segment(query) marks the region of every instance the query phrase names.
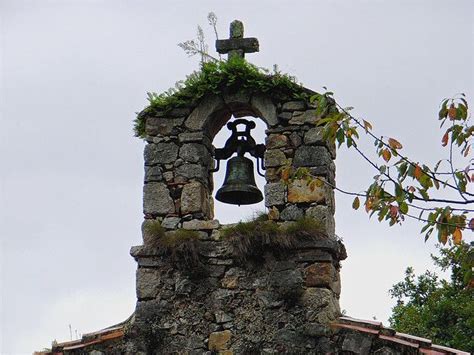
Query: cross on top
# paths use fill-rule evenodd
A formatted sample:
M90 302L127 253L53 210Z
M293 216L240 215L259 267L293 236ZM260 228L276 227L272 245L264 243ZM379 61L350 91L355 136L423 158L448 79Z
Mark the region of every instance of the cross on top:
M238 20L234 20L230 25L230 38L225 40L216 40L216 51L221 54L228 54L228 60L236 56L239 57L244 58L246 53L251 53L259 51L259 43L257 38L243 38L244 28L243 23Z

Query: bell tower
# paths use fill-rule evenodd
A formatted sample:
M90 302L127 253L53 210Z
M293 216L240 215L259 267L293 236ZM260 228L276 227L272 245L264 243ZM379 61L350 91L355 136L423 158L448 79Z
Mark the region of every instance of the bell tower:
M199 354L208 352L223 354L266 353L284 352L299 353L325 353L331 349L331 323L339 317L340 261L346 257L344 245L336 238L334 228L334 199L335 149L322 138L322 129L315 124L325 114L319 112L311 99L316 93L279 74L265 74L245 61L244 54L259 51L258 39L243 37L243 23L234 20L230 27L230 39L216 41L217 52L228 54L228 61L209 64L201 80L212 74L216 85L198 96L163 107L151 105L137 116L141 133L146 142L144 153L145 171L143 195L143 245L132 247L131 254L138 263L136 286L137 302L133 320L126 332L127 348L130 352ZM264 199L268 212L257 220L230 226L221 225L214 217L214 198L235 205L235 214L239 214L239 205L254 203ZM265 144L256 144L251 135L255 123L242 117L262 119L267 126ZM239 118L226 126L232 132L224 147L213 147L213 138L227 123L232 116ZM225 182L214 196L213 173L217 168L228 169ZM255 185L254 172L265 173L266 183L262 194ZM318 179L323 184L311 184L307 176Z

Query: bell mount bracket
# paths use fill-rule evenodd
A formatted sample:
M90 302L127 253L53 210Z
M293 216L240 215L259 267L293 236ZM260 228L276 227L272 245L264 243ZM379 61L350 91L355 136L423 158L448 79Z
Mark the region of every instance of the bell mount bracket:
M220 160L225 160L231 157L235 152L239 156L243 156L246 152L257 159L257 173L264 178L264 174L260 173L260 169L265 170L263 162L264 154L266 148L264 144L257 144L249 132L256 127L255 122L244 119L237 119L227 124L227 128L232 131L231 135L226 142L223 148L216 148L214 152L214 158L217 162L216 167L210 171L214 172L218 171L220 166ZM245 124L245 129L241 131L237 130L237 126Z

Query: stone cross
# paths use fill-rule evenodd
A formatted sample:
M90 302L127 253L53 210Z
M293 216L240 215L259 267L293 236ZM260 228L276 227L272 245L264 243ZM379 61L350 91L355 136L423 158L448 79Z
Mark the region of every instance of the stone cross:
M234 57L239 57L244 58L246 53L251 53L259 51L259 43L257 38L243 38L244 28L243 23L238 20L234 20L230 25L230 38L225 40L216 40L216 51L221 54L228 54L228 60Z

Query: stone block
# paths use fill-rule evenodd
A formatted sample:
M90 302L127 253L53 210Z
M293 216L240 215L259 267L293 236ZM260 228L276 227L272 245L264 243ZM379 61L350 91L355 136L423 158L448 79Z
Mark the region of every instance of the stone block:
M319 120L319 118L316 113L316 110L308 110L304 111L297 111L293 112L293 115L289 122L289 123L293 125L314 124Z
M326 142L323 139L323 127L314 127L305 133L304 139L304 143L310 145L325 145Z
M340 274L341 273L337 272L335 273L335 277L333 281L330 285L331 290L337 295L339 296L341 293L341 285Z
M332 263L315 263L305 268L305 285L309 287L316 287L320 286L325 287L330 287L335 280L336 270Z
M221 281L221 286L226 289L236 289L238 286L238 276L225 276Z
M183 222L183 229L194 230L210 230L219 228L220 225L218 220L199 220L196 219L192 220Z
M295 148L299 147L302 143L303 141L301 137L298 133L294 132L292 133L291 133L289 137L292 145Z
M285 122L289 121L292 117L292 112L280 112L282 113L278 114L278 119L279 119Z
M304 215L304 211L296 206L297 205L288 205L280 214L280 218L284 221L293 221L299 219L301 219Z
M231 331L227 330L223 330L225 331L218 332L214 332L209 335L208 345L208 349L212 351L215 351L226 350L230 341L232 335Z
M209 95L202 99L198 106L194 109L188 117L185 122L186 127L193 131L200 131L206 129L209 122L213 113L214 113L221 109L225 108L225 104L221 97L214 95Z
M156 269L142 268L138 268L136 274L136 291L138 300L144 299L148 299L156 297L158 293L160 284L160 271Z
M216 311L214 317L215 315L215 322L219 324L225 323L229 322L233 320L233 316L230 314L223 311Z
M316 322L326 325L335 320L340 314L339 305L332 291L325 288L319 288L309 287L304 290L300 299L303 306L305 306L307 310L306 315L306 320L309 322Z
M145 166L145 174L144 179L145 183L162 181L163 177L162 170L160 166Z
M241 89L236 92L226 92L223 96L225 103L233 108L240 109L238 108L242 106L247 108L250 101L251 92L247 90L246 90Z
M277 182L281 181L281 177L280 175L279 168L276 167L272 168L267 167L265 171L264 170L265 176L265 178L267 182Z
M298 148L295 153L293 164L296 167L302 167L323 166L330 165L332 161L331 157L326 147L322 146L307 146L303 145Z
M301 101L290 101L285 103L284 103L282 107L282 111L301 111L305 110L306 106L305 102Z
M207 181L208 174L208 170L205 166L198 164L185 163L176 168L176 175L179 176L183 177L187 179L198 179L204 182Z
M209 209L207 198L207 189L199 182L192 182L184 185L181 196L181 213L184 214L199 212L207 213Z
M269 284L276 293L279 299L291 301L298 297L302 291L303 279L301 271L298 269L289 270L275 271L269 274L268 280Z
M314 219L321 223L323 227L326 234L331 237L335 235L335 224L334 217L331 211L330 207L321 205L309 207L306 211L306 216Z
M183 117L189 115L191 111L190 108L186 107L179 107L173 109L169 112L169 116L176 117Z
M166 301L162 300L153 299L151 300L138 301L136 306L135 313L135 317L136 321L141 322L145 321L149 319L155 319L163 315L169 307L169 305Z
M288 145L288 137L282 134L272 134L266 137L266 149L270 150L271 149L275 149L285 147L289 146Z
M311 249L313 250L299 251L297 252L292 255L292 259L298 262L332 262L333 259L331 254L327 251L325 251L318 249Z
M181 218L177 217L168 217L164 218L161 224L162 227L168 229L176 229L178 226L181 220Z
M156 182L151 182L144 185L143 192L143 210L145 214L156 215L164 215L176 212L175 211L174 202L167 187L164 183Z
M205 145L208 149L211 149L212 145L212 144L209 138L202 132L187 132L179 134L178 138L180 143L201 143Z
M342 345L342 350L350 352L354 354L369 354L372 345L373 335L361 333L350 332L345 335Z
M257 115L262 118L269 127L276 126L278 122L276 111L276 108L272 101L270 97L266 95L256 94L251 98L251 105L255 110Z
M330 335L330 328L329 328L318 323L305 323L301 328L301 332L306 335L309 336L314 337L318 337Z
M288 202L293 203L318 202L324 202L326 199L326 189L324 185L320 187L313 186L313 190L306 180L297 179L289 183L288 188Z
M282 205L286 203L286 186L281 182L277 182L275 183L270 183L266 184L264 188L265 196L265 206L268 207Z
M151 143L146 145L144 151L144 157L145 165L150 165L163 164L174 163L178 156L178 146L171 142L165 142L161 143Z
M201 163L204 165L209 166L211 161L211 157L210 153L207 149L203 144L193 143L186 143L180 148L179 152L179 156L187 162L194 163Z
M331 186L335 186L335 166L334 162L330 162L332 163L328 165L317 166L308 168L311 175L325 178Z
M279 220L280 218L280 213L278 209L279 208L273 207L269 209L268 214L268 219L271 220Z
M165 171L163 174L163 176L166 182L170 182L174 179L174 175L173 171Z
M287 159L284 153L281 151L277 149L274 149L270 150L266 150L265 153L264 157L265 167L278 167L286 164L287 163Z
M184 121L184 117L180 118L171 118L147 117L146 122L145 131L147 135L154 136L158 135L167 136L173 134L178 134L178 127L182 125Z

